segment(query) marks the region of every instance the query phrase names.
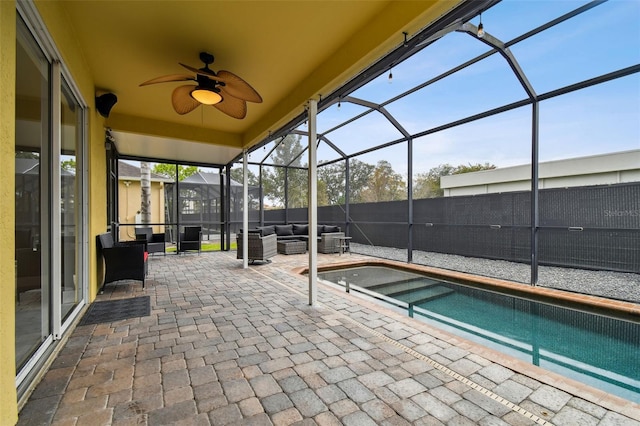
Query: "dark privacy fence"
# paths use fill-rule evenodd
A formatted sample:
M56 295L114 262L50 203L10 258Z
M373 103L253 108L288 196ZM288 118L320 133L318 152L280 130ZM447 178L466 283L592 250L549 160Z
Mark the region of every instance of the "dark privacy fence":
M540 264L639 273L640 269L640 183L549 189L539 191L538 259ZM529 192L511 192L506 193L413 200L413 250L417 250L528 263L531 259L531 198ZM346 220L345 206L318 207L318 223L335 224L345 228L347 221L349 234L355 243L406 249L408 245L408 201L353 204L349 207L350 221ZM307 209L264 211L265 223L298 223L307 221Z

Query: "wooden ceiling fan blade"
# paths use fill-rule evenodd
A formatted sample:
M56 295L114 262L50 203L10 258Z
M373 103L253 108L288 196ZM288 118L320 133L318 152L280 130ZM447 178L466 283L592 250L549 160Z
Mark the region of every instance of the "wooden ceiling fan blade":
M234 118L238 119L242 119L246 116L247 110L247 106L245 101L241 99L233 97L233 96L226 92L225 88L221 87L222 97L223 95L223 101L217 104L212 105L222 112Z
M159 77L143 82L138 86L144 86L152 84L168 82L183 81L195 80L194 76L189 75L177 74L173 74L171 75L167 75Z
M197 74L203 75L209 77L216 77L216 73L210 70L206 70L198 69L182 63L179 63L180 65L189 70Z
M254 88L240 77L228 71L221 70L217 73L216 80L225 83L224 90L235 97L249 102L260 103L263 101L261 97Z
M175 110L178 114L183 115L188 113L192 111L200 105L200 103L191 97L190 92L197 86L189 85L184 85L175 89L172 94L172 104Z

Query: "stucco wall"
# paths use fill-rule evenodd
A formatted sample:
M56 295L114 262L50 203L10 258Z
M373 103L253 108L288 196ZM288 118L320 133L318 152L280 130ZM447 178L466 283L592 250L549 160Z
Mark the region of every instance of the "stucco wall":
M141 209L141 192L140 181L136 181L123 179L119 181L119 195L118 199L119 209L119 224L136 224L135 214ZM164 182L151 182L151 223L161 223L165 221L164 214L165 201L164 198ZM135 234L134 227L128 226L120 226L120 240L131 240L135 239ZM152 231L157 233L164 232L164 227L158 226L154 226Z
M95 236L106 231L106 172L105 127L109 124L95 111L95 95L96 89L94 80L85 62L74 33L70 30L71 26L59 2L41 1L35 1L36 7L46 27L62 57L62 61L71 74L73 81L80 91L83 98L89 107L88 122L88 145L87 150L88 172L88 198L89 229L87 235L89 247L89 290L88 294L91 301L95 298L101 282L97 265L96 245Z
M0 343L0 394L0 424L14 424L17 420L17 407L15 383L15 271L14 263L15 227L14 207L15 187L15 164L13 160L15 149L15 77L16 33L16 11L14 2L0 1L0 72L0 156L2 163L0 170L0 198L4 207L0 211L0 248Z

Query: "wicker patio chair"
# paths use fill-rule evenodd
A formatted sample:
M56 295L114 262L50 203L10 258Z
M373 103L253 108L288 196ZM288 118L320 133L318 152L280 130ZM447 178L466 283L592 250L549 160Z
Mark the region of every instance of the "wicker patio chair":
M269 259L277 254L277 236L274 234L262 236L258 233L248 232L248 260L252 262L257 261L268 261ZM243 234L237 234L237 259L243 259Z
M333 232L329 233L321 233L318 241L317 252L327 254L340 252L340 245L339 240L335 237L344 237L346 233L342 232Z

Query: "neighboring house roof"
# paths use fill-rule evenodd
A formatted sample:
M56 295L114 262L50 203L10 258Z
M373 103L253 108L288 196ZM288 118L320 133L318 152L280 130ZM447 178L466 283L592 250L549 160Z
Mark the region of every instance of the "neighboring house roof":
M221 175L217 173L210 173L199 171L194 174L182 180L181 183L185 183L193 185L220 185L220 181ZM140 167L138 167L129 163L119 160L118 163L118 172L119 180L140 180ZM151 181L173 182L173 179L157 173L151 172ZM231 179L231 186L237 187L241 187L243 185ZM224 175L221 176L224 182Z
M217 173L211 173L199 171L182 180L179 184L186 184L191 186L206 185L220 186L221 177L224 183L225 176ZM129 163L119 160L118 163L118 174L119 180L125 180L140 181L140 168ZM166 177L166 176L151 172L151 181L158 182L163 182L170 183L174 182L173 178ZM242 184L232 179L230 181L232 187L242 188Z
M225 176L217 173L210 173L198 171L194 174L188 177L181 181L181 183L197 184L220 185L221 177L224 183ZM231 179L230 180L231 186L237 186L241 187L243 185Z
M141 178L141 168L129 163L119 160L118 163L118 176L119 180L128 180L139 181ZM173 179L157 173L151 172L150 177L151 181L158 182L173 182Z
M220 185L220 174L211 173L197 172L194 174L189 176L181 181L181 183L196 184L201 184Z
M15 158L15 175L24 174L37 174L39 166L39 160L35 159L27 158Z
M630 150L626 151L549 161L539 163L539 188L553 188L577 186L605 185L640 181L640 150ZM530 189L531 169L531 164L526 164L441 177L441 186L446 196L504 192L526 190Z
M32 158L15 158L15 175L38 175L40 171L39 172L39 168L40 160ZM65 169L61 169L61 176L75 176L75 172Z

